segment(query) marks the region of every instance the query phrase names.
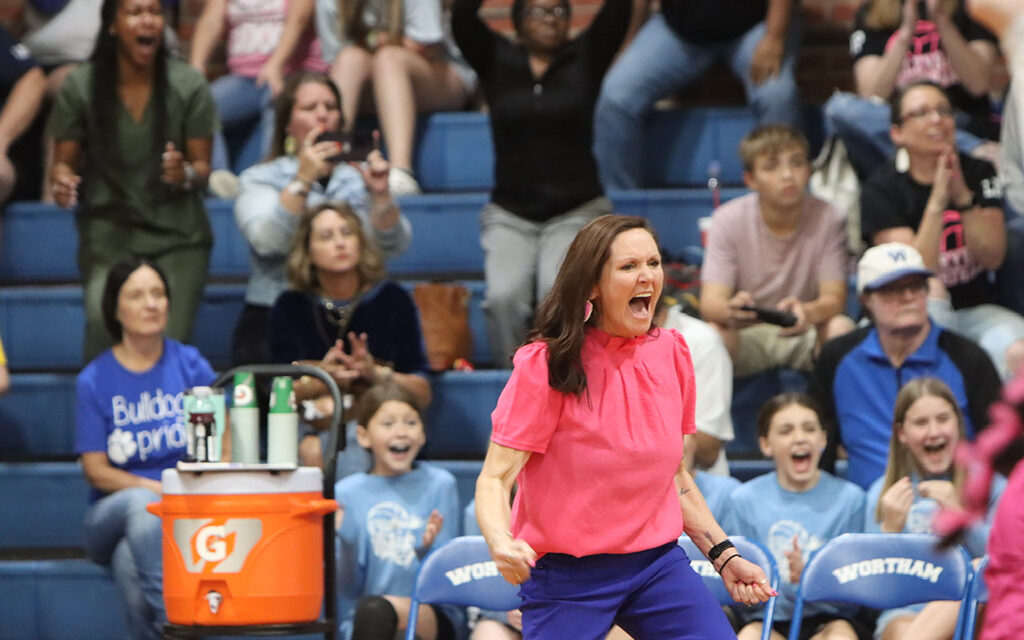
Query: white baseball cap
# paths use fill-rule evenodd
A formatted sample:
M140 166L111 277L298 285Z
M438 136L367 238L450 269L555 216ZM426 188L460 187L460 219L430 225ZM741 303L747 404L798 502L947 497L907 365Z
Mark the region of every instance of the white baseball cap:
M872 247L865 251L858 264L857 287L858 294L880 288L904 277L912 275L933 276L934 272L926 268L919 252L912 246L897 242L889 242Z

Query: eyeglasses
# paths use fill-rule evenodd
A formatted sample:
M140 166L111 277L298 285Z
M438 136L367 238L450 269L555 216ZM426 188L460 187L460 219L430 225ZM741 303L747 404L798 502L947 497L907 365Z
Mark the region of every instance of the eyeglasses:
M567 18L569 14L568 8L564 5L560 5L553 7L545 7L537 5L533 5L524 9L524 16L529 19L540 20L548 16L555 18L557 20L563 20Z
M900 118L901 123L910 120L916 120L923 119L935 113L942 118L951 118L955 115L952 107L948 105L938 105L940 106L924 107L903 114Z
M927 291L928 287L927 279L921 278L916 278L905 280L900 280L875 289L874 288L873 292L888 298L902 297L905 293L909 292L915 295Z

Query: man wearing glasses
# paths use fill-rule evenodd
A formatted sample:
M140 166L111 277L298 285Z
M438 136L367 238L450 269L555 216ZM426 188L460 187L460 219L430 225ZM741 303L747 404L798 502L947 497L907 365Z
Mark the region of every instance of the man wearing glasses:
M890 241L868 249L858 263L857 285L860 303L874 323L826 342L817 361L810 385L810 392L822 405L833 430L821 465L831 472L837 453L837 444L842 446L849 461L847 479L866 489L884 472L886 466L895 400L901 387L914 378L929 376L941 379L950 386L964 415L969 439L987 425L987 407L999 394L1001 381L990 359L977 344L932 322L928 314L928 281L935 273L926 266L921 254L910 245Z

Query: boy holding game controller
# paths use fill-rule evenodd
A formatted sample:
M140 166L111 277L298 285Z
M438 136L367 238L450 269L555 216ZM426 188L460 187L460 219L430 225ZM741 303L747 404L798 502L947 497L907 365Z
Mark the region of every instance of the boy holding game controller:
M848 256L844 216L828 203L805 192L811 171L806 138L796 129L781 124L755 128L740 143L740 154L744 169L744 182L753 192L722 205L714 212L702 270L701 297L702 316L719 330L733 361L735 376L745 376L781 366L810 371L814 355L826 340L852 330L853 322L841 313L845 305Z

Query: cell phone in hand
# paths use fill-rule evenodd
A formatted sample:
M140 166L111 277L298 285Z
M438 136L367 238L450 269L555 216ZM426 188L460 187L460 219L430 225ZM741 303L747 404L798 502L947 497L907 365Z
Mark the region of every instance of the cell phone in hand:
M372 134L364 132L354 132L350 134L334 131L327 131L317 136L315 142L337 142L341 147L340 152L325 159L331 163L349 162L360 162L365 160L374 147L374 142Z
M793 313L774 309L762 308L750 305L745 305L740 307L741 310L754 312L759 320L766 323L777 325L784 328L787 328L795 325L797 321L796 317Z

